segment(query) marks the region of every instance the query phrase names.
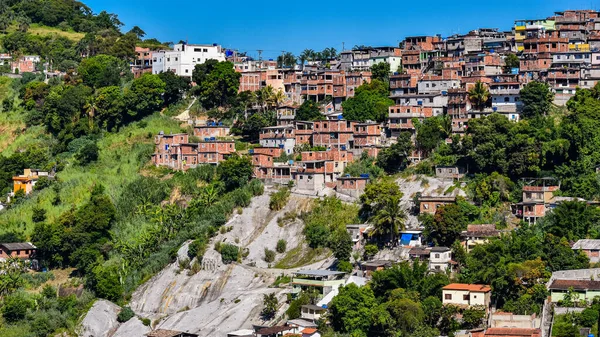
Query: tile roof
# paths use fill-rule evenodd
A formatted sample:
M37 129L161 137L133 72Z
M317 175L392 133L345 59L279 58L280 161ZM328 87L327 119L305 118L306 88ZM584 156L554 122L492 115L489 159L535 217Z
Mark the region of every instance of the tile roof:
M588 239L581 239L583 240L579 240L573 245L572 249L592 250L600 250L600 240Z
M173 337L178 336L182 334L184 334L184 332L172 330L161 329L157 329L146 334L147 337ZM191 335L193 334L186 333L186 334Z
M519 337L523 336L540 337L541 335L541 330L532 328L490 328L485 331L485 336L491 336L514 337Z
M316 328L306 328L301 332L304 334L313 334L318 331Z
M564 279L560 280L553 280L549 288L551 290L566 290L572 287L573 289L578 290L600 290L600 281L588 280L573 280Z
M32 244L28 242L25 242L21 243L0 243L0 247L4 247L6 249L10 251L19 250L27 250L36 249L37 247Z
M287 326L274 326L272 327L264 328L257 331L256 333L259 335L271 335L287 331L294 329L293 327Z
M446 286L441 289L446 290L460 290L476 292L487 292L491 291L491 287L488 285L468 284L454 283Z

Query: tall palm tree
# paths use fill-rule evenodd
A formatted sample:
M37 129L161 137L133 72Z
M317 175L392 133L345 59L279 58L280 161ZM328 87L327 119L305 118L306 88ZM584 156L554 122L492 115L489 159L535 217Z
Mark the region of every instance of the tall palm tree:
M331 59L336 59L338 57L337 50L335 48L331 47L327 49L329 49L329 52Z
M331 56L330 57L329 49L327 48L325 48L321 53L322 56L325 61L328 61L329 60Z
M311 49L306 49L301 53L300 58L301 60L305 60L302 62L302 66L304 66L304 62L312 59L315 52Z
M385 202L372 218L372 222L375 228L372 234L383 235L390 235L391 242L396 242L397 234L405 229L405 222L406 216L400 205L400 200L398 196L388 198Z
M97 108L96 100L95 97L91 96L86 101L84 108L86 112L88 117L88 121L90 129L93 129L95 113Z
M262 87L260 94L261 94L261 98L263 102L267 109L271 108L275 105L275 101L274 96L275 96L275 92L274 88L270 85L267 86L263 88Z
M477 81L472 89L468 91L468 96L471 103L475 105L479 111L483 110L490 97L489 91L485 84L480 81Z

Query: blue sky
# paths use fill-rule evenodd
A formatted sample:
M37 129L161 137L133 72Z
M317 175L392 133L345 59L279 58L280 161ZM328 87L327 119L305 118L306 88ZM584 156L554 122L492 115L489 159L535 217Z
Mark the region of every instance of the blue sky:
M191 43L218 43L228 48L234 48L256 57L258 48L264 50L263 57L275 57L285 50L297 54L307 47L318 51L331 46L341 51L343 41L347 49L360 44L375 46L395 45L406 36L440 34L446 36L456 33L464 33L479 27L509 29L515 19L545 18L556 11L571 9L600 9L600 1L558 0L447 1L433 0L417 0L367 1L363 0L323 1L308 0L279 2L275 1L204 0L187 1L176 0L82 0L96 13L102 10L118 14L119 18L126 23L124 30L136 25L144 29L148 37L155 37L162 41L172 41L187 40Z

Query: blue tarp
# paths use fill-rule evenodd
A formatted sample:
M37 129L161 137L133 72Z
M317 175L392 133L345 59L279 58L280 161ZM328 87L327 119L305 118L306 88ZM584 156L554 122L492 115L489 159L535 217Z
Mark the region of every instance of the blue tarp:
M409 244L411 240L413 235L411 234L402 234L401 237L401 244L403 245L407 245Z

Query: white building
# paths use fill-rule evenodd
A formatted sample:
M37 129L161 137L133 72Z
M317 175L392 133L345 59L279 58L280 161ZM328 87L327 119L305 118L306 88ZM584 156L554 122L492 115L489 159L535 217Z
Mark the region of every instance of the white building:
M466 308L473 306L484 306L486 309L489 308L491 297L491 287L488 285L466 284L453 283L442 288L443 294L442 301L444 305L454 305Z
M449 270L452 271L452 254L451 249L445 247L433 247L431 250L429 264L429 269L432 271L445 271Z
M158 74L162 72L171 71L180 76L191 77L194 69L197 64L202 64L211 59L222 61L226 60L224 48L217 44L209 45L175 44L173 50L154 52L152 58L153 59L152 70L152 74Z

